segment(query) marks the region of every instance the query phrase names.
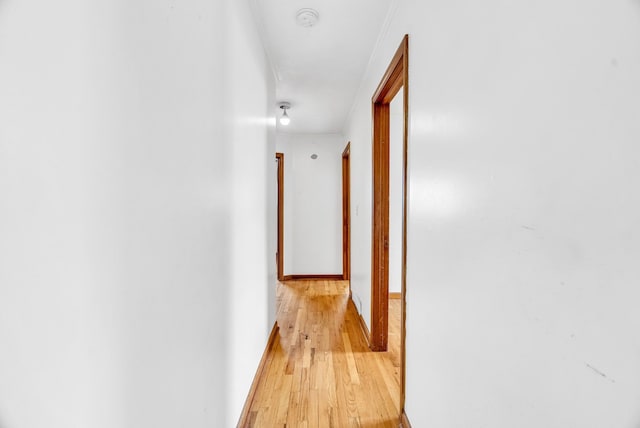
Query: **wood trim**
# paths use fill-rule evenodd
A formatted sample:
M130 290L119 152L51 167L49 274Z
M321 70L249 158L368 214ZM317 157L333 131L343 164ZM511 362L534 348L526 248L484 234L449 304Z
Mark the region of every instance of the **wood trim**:
M405 397L406 367L405 337L406 333L406 281L407 239L407 197L408 130L409 84L409 36L405 35L382 78L372 98L373 139L372 144L372 186L373 190L372 213L371 320L370 348L374 351L386 351L388 335L388 301L389 297L388 280L389 246L388 248L389 225L389 104L402 87L404 97L403 104L403 150L402 179L403 184L402 197L403 210L402 219L401 302L402 311L401 328L401 388L400 407L404 409Z
M372 254L371 349L375 351L386 351L388 337L388 309L389 221L389 104L400 89L404 87L404 95L408 95L408 36L405 36L386 71L372 98L373 134L372 153L373 171L372 248ZM408 104L405 96L404 102L403 151L403 210L406 210L406 153ZM403 212L403 253L406 240L406 218ZM402 267L403 271L406 266L403 261Z
M359 315L360 325L362 330L368 346L370 347L371 337L369 330L364 319L361 314Z
M400 45L391 61L372 98L372 103L378 103L389 104L403 85L403 82L405 75L403 68L408 57L408 50L404 50L408 45L408 35L405 35Z
M343 280L343 274L296 274L294 275L285 275L283 280L287 281L288 280Z
M277 279L281 281L284 280L284 219L284 153L276 153L277 167L277 250L276 254L277 274Z
M401 337L401 389L400 406L403 410L403 417L407 424L407 427L412 427L404 412L405 400L406 364L406 304L407 250L408 198L408 129L409 123L408 119L409 107L409 36L405 35L399 49L403 51L402 59L403 63L403 162L402 171L403 189L402 202L403 206L402 221L401 288L401 306L402 310L400 331Z
M404 428L410 428L412 427L410 422L406 414L404 409L402 410L401 419L401 427Z
M348 142L342 154L342 196L343 218L343 226L342 230L343 238L343 280L350 280L351 267L350 264L351 259L350 254L351 243L350 230L351 219L350 218L350 142Z
M360 313L357 309L354 302L350 296L348 304L350 304L358 315L359 317L359 324L364 337L367 343L368 347L370 343L370 334L368 328L364 319Z
M389 299L401 299L402 295L402 293L400 292L390 292L389 295Z
M373 121L374 125L373 138L373 170L372 257L372 270L371 274L372 282L371 315L371 341L370 346L373 351L387 351L388 327L388 276L389 254L388 250L389 216L389 104L373 103Z
M239 428L248 428L250 425L250 418L249 412L255 397L258 385L266 367L273 357L273 353L271 352L276 342L276 339L279 333L279 327L277 323L275 323L268 339L266 348L262 356L250 389L237 426Z

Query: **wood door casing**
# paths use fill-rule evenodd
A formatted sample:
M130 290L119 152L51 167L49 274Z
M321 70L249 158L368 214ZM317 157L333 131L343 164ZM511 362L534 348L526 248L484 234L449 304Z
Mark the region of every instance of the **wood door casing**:
M277 250L276 254L277 272L277 279L281 281L285 279L284 276L284 153L276 153L277 169Z
M386 351L388 338L388 315L389 281L388 275L389 257L389 139L390 118L389 105L399 91L403 89L403 124L402 205L401 304L402 308L401 331L401 352L402 356L401 381L401 409L404 410L406 369L405 341L406 330L406 274L407 244L407 181L409 81L408 76L409 36L405 35L372 98L372 123L373 127L372 156L372 187L373 191L372 212L372 254L371 277L371 317L370 348L374 351Z
M350 275L351 269L350 264L350 240L350 226L351 222L350 215L350 142L348 142L344 150L342 156L342 196L343 218L343 280L350 280Z

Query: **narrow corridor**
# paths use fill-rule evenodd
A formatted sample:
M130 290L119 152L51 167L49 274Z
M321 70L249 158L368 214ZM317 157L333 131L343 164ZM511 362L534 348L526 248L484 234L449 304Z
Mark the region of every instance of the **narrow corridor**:
M248 427L397 427L400 395L399 338L400 300L390 300L389 352L375 353L368 349L355 307L350 303L348 281L289 281L278 284L278 320L279 332L266 358L266 364L249 411Z

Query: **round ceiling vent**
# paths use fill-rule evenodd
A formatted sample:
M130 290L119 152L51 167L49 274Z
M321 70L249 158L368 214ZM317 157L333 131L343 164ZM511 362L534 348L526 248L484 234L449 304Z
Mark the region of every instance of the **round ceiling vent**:
M319 18L319 14L316 10L309 8L303 8L298 10L296 14L296 19L298 24L303 27L308 28L313 27L317 23Z

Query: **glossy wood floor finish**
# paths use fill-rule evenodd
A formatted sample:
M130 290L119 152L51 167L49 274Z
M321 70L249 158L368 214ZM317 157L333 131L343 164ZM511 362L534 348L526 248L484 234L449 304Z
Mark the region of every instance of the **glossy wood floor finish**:
M249 411L249 427L267 428L278 427L336 427L399 427L400 374L400 337L400 300L390 300L389 352L375 353L369 350L359 323L359 317L354 306L349 303L348 281L317 281L288 281L278 285L278 316L279 334L267 357L262 377L258 383L254 400Z

